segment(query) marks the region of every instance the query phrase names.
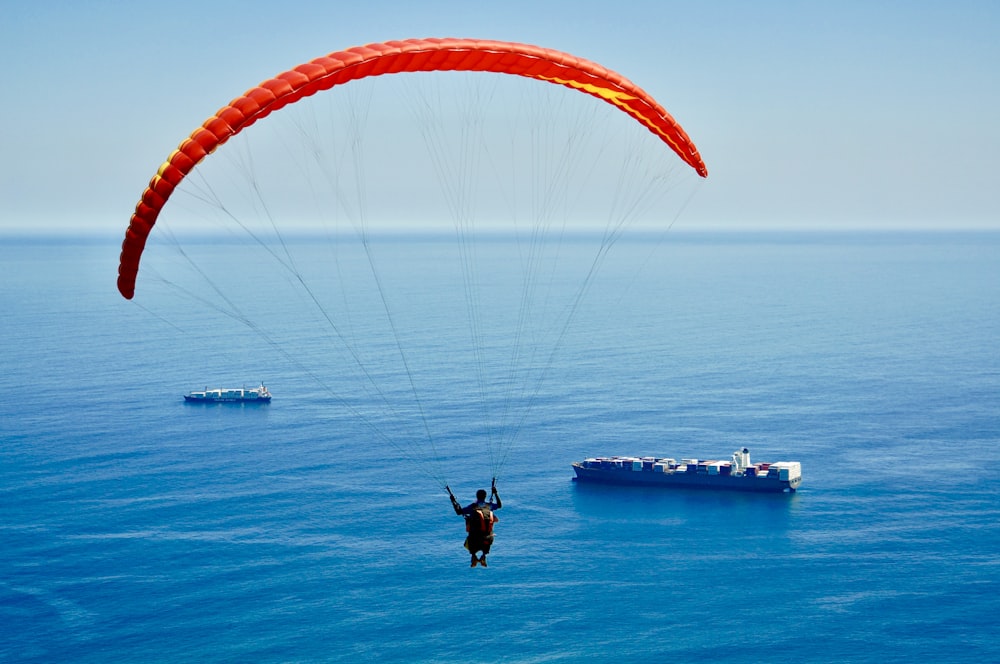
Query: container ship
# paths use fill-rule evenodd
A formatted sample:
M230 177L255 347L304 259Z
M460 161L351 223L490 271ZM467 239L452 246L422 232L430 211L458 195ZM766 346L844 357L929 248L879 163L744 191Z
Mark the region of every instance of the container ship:
M269 403L272 397L267 388L262 383L259 387L251 388L207 389L200 391L194 391L184 396L185 402L210 403Z
M800 462L783 461L771 463L751 463L749 450L745 448L734 452L730 461L662 458L652 457L625 457L621 456L589 458L572 464L576 481L593 482L610 484L675 487L760 492L795 492L802 480Z

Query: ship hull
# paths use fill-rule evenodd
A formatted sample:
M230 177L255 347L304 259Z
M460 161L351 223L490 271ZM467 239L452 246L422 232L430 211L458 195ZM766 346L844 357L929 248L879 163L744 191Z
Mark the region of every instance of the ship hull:
M189 403L232 403L251 404L270 403L271 397L241 398L230 398L200 397L188 395L184 395L185 401Z
M586 482L621 485L666 487L767 493L794 492L801 482L801 476L790 480L782 480L776 477L741 475L718 475L689 472L658 472L650 470L635 470L619 468L586 468L575 462L573 466L576 475L575 480Z

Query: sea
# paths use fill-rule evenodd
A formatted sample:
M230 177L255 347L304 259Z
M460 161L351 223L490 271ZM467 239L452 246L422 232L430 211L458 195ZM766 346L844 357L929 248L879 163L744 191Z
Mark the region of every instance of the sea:
M465 334L435 317L456 307L450 295L410 302L409 291L391 301L398 321L427 321L424 333L401 331L419 394L395 411L396 385L382 392L354 389L352 360L331 351L329 363L302 335L306 319L288 315L252 326L232 311L144 300L143 283L131 302L115 290L120 237L4 237L0 247L0 662L977 662L1000 662L1000 234L987 232L676 232L649 242L622 240L584 296L538 360L501 465L491 466L476 393L452 342ZM573 481L572 461L612 454L725 460L745 446L755 461L800 461L804 475L800 491L773 495L586 485ZM503 505L488 568L470 566L462 521L452 510L442 479L464 504L496 474ZM263 381L275 397L264 406L186 405L183 394L207 387L256 386ZM389 288L414 288L412 259L434 243L399 237L382 269ZM240 245L222 242L198 247L201 265L222 261L237 271L268 271ZM262 311L285 311L284 289L256 288L252 302ZM416 403L434 444L394 423L414 416ZM363 357L375 381L395 344ZM363 350L368 333L359 325L343 335ZM506 283L499 268L485 284L503 291ZM475 302L488 315L492 295Z

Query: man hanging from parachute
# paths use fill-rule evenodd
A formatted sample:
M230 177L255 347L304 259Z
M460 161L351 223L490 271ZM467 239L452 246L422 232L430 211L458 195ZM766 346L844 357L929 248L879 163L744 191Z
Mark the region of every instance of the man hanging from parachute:
M134 298L140 263L147 240L169 198L199 163L237 134L282 108L311 96L366 77L415 72L482 72L518 76L566 87L613 105L650 131L702 177L708 174L699 152L679 123L652 97L627 78L599 64L566 53L532 45L498 41L446 38L442 39L414 39L373 44L338 51L297 66L255 86L220 109L182 141L157 170L136 205L123 241L118 272L118 289L125 299ZM466 517L471 566L484 565L493 540L494 512L502 507L493 478L491 503L485 490L477 491L477 501L462 508L446 485L455 513Z
M491 489L491 496L495 501L486 502L487 492L483 489L478 490L476 496L477 500L463 508L459 503L448 486L445 487L448 492L451 502L456 514L465 518L467 535L465 542L465 547L471 554L471 567L475 567L479 564L487 568L487 558L494 540L493 526L499 520L494 511L501 509L502 503L495 485L497 478L493 478ZM481 556L477 556L477 552L481 552Z

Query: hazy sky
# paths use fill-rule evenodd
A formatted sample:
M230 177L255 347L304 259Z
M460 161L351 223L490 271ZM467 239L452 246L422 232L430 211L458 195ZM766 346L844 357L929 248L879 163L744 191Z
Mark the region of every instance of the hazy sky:
M627 76L660 100L691 134L711 172L678 227L796 227L1000 228L1000 1L745 1L683 2L509 0L505 2L397 1L190 1L4 0L0 36L4 94L0 112L0 230L55 227L123 233L139 194L157 167L185 136L215 110L251 86L301 62L354 45L414 37L445 36L521 41L563 50L601 63Z

